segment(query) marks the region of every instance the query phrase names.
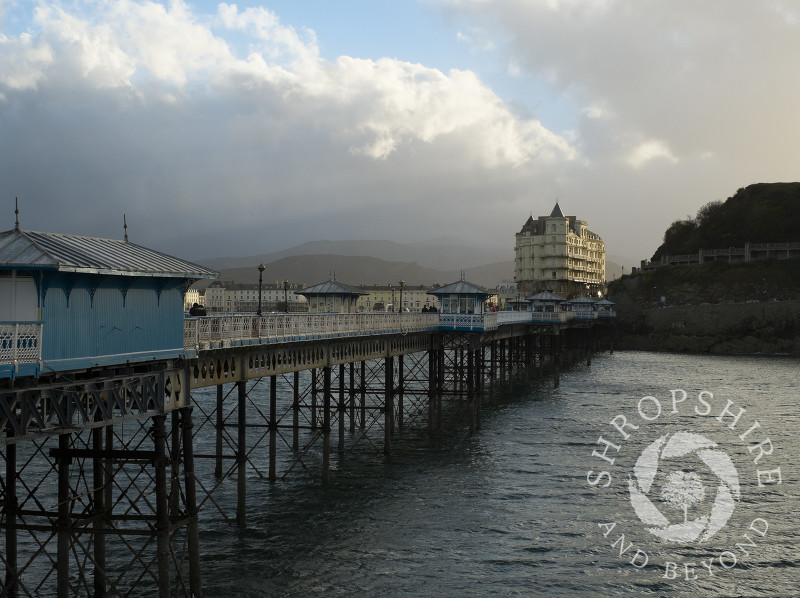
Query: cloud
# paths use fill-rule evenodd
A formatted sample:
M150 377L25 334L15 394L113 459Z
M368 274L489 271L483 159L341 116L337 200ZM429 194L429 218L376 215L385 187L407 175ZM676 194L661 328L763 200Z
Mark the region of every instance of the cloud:
M664 142L657 140L648 140L637 145L627 157L628 164L635 168L639 168L653 160L664 159L670 162L677 162L677 160L668 147Z
M729 197L739 187L756 182L795 180L800 126L796 108L800 100L800 84L793 58L800 55L797 3L784 0L755 3L744 0L678 0L641 2L565 0L530 2L522 0L443 0L442 5L462 18L476 22L506 44L496 49L525 76L548 82L554 92L577 107L570 137L581 158L569 184L576 194L572 199L598 233L614 248L645 247L645 230L652 253L669 223L709 201ZM609 215L624 212L638 217L640 239L632 243L630 230L621 230ZM606 207L600 215L590 206L600 203ZM598 181L596 172L606 175Z
M456 16L457 26L443 32L468 43L477 65L495 59L501 72L573 110L566 126L554 126L537 113L538 97L507 103L475 70L438 67L376 55L323 58L316 32L286 23L272 9L221 3L207 14L182 1L89 0L36 3L32 22L11 31L13 5L7 5L0 32L0 168L8 205L19 195L23 228L121 237L122 214L127 213L130 234L135 241L183 256L249 255L314 239L383 238L408 242L447 234L513 248L513 235L531 212L548 213L557 196L566 211L588 220L613 252L647 258L670 222L751 182L795 179L800 122L795 116L800 94L793 58L800 53L797 10L790 2L751 3L739 0L624 2L613 1L427 0L426 6Z
M577 148L533 119L520 119L473 71L452 69L448 72L395 59L342 56L332 62L321 58L315 32L285 25L273 11L221 3L214 14L200 14L186 2L98 1L83 3L41 3L27 32L0 38L0 175L11 198L20 196L23 228L120 237L122 214L126 213L132 240L180 255L251 254L317 238L378 237L411 240L448 234L470 237L483 220L480 211L519 195L516 186L550 167L579 158ZM511 224L494 222L486 227L510 245L516 218Z

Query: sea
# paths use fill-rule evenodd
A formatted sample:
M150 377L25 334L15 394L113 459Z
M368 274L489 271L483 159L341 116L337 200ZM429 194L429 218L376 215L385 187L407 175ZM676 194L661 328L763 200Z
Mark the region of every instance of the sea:
M202 574L206 597L368 597L605 596L780 597L800 594L800 360L782 356L717 356L632 352L594 354L590 366L583 362L562 372L556 389L551 377L524 379L504 389L492 404L484 404L480 431L471 434L454 406L444 413L443 432L430 436L423 425L409 425L395 437L390 457L365 442L337 457L327 485L299 470L273 483L252 471L247 480L247 528L232 527L213 507L204 507L201 516ZM218 499L236 501L234 492Z

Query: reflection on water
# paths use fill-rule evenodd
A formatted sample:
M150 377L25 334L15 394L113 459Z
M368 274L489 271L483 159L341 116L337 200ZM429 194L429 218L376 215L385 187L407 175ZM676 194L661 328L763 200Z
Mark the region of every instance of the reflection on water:
M389 459L365 445L343 455L325 488L300 473L273 484L254 476L248 483L248 528L240 531L227 525L210 509L203 509L201 531L204 586L208 596L617 596L647 594L655 596L792 596L800 585L797 557L800 529L794 514L798 501L798 457L800 425L798 361L782 358L733 358L634 353L596 355L590 368L583 366L562 374L560 388L553 390L549 381L536 384L484 410L482 431L471 436L461 427L431 439L422 431L403 431ZM629 485L638 456L658 438L681 430L708 437L735 465L742 492L726 525L705 542L667 543L651 533L632 507ZM737 546L755 518L769 522L765 535L751 531L747 556ZM783 484L758 486L758 470L780 468ZM605 453L615 463L593 456L601 436L620 448ZM752 447L768 437L774 450L755 463ZM620 414L638 428L626 427L627 439L609 423ZM586 479L588 471L608 471L608 478L592 487ZM708 415L696 396L703 390L713 394ZM670 390L685 389L688 398L672 407ZM745 410L731 430L732 414L717 418L730 400L729 412ZM648 565L639 568L630 562L637 550L647 555ZM691 508L710 507L715 488L706 481L707 499ZM647 395L656 398L642 403L644 418L638 412L639 401ZM725 551L738 555L736 565L725 569L731 562ZM738 436L759 423L744 440Z

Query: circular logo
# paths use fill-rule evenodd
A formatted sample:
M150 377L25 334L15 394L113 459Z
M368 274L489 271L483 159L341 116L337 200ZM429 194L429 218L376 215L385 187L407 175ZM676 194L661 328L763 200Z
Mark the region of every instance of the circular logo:
M723 451L716 449L717 444L701 435L685 432L678 432L660 437L644 449L635 464L633 476L628 479L631 504L641 521L649 526L648 531L664 540L681 543L707 540L724 527L734 511L734 500L740 500L740 488L738 474L729 456ZM650 495L657 496L663 505L677 511L678 515L668 518L651 500ZM716 485L716 492L710 510L702 508L708 503L706 485Z

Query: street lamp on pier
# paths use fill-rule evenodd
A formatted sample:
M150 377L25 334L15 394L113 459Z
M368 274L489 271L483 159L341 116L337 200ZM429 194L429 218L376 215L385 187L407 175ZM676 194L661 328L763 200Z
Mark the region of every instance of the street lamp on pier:
M258 304L257 315L260 316L262 315L262 281L263 271L266 269L262 262L257 268L259 272L258 291Z
M400 283L399 281L400 287L400 298L399 303L400 303L398 312L402 313L403 311L403 302L402 298L403 294L403 289L405 285L405 283L403 279L401 279Z
M284 279L283 284L284 289L285 307L285 312L287 313L289 312L288 299L288 287L289 281Z

